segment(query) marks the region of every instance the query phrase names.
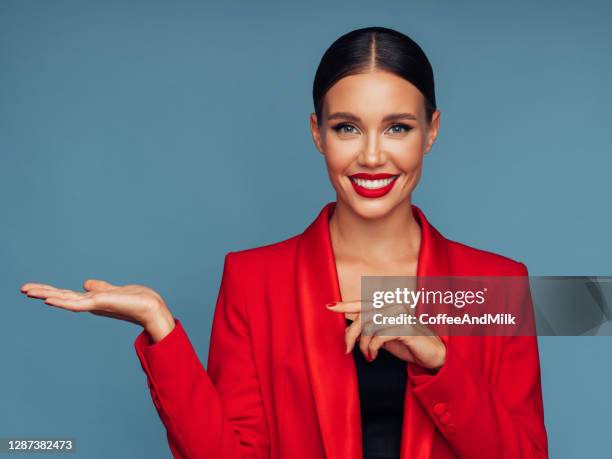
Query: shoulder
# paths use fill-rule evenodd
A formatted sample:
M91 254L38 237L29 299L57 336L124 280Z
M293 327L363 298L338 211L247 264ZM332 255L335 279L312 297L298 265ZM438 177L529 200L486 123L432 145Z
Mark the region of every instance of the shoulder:
M478 248L457 241L446 239L449 255L453 264L457 270L465 272L465 275L516 276L528 275L528 271L526 265L520 261L503 255L499 253Z
M294 263L296 250L300 234L297 234L284 240L268 244L250 248L228 252L225 257L225 266L230 268L239 266L239 270L244 274L250 276L278 271L286 271L292 268Z

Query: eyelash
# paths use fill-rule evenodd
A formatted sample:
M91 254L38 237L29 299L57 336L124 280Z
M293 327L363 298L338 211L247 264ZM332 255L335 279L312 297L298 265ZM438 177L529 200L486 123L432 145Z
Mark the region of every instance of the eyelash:
M346 123L341 123L331 128L336 132L341 133L341 132L344 127L347 127L356 128L350 124ZM390 129L398 126L403 128L405 132L409 132L412 128L411 126L401 123L396 123L392 125L391 124Z

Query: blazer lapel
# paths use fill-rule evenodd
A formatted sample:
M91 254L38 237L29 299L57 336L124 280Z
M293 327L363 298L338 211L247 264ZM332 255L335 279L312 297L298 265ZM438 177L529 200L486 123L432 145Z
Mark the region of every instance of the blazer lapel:
M352 355L344 355L344 344L345 320L343 315L331 312L324 306L329 303L341 300L341 296L328 226L328 220L336 203L328 203L321 211L316 219L301 235L298 244L296 262L296 270L297 300L304 353L309 374L326 455L330 459L362 459L361 421L357 380L355 364Z
M404 404L404 412L401 449L401 459L429 459L431 452L435 431L435 425L421 403L412 395L413 385L409 377L406 389ZM434 276L451 276L451 268L446 239L430 224L421 210L413 204L412 209L414 215L421 227L421 241L418 259L417 277ZM448 347L450 337L440 337Z
M345 320L343 315L332 313L324 306L328 303L342 300L328 222L336 202L327 203L317 217L301 235L298 242L296 260L296 287L299 327L323 442L328 459L359 459L363 457L360 407L356 369L352 354L344 355L344 344ZM428 459L431 451L435 426L419 402L411 395L412 387L409 380L406 390L401 452L401 458ZM451 275L445 238L429 223L420 209L412 204L412 211L422 229L417 272L418 276Z

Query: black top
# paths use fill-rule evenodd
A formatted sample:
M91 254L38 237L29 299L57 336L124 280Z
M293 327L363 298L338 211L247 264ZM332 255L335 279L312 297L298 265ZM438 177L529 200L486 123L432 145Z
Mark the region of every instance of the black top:
M363 459L399 459L400 455L401 434L403 419L403 409L407 377L407 371L406 362L398 358L383 348L379 349L376 359L372 362L368 362L359 347L359 342L355 342L353 353L357 371L361 412L363 443ZM351 324L352 320L346 319L347 326Z

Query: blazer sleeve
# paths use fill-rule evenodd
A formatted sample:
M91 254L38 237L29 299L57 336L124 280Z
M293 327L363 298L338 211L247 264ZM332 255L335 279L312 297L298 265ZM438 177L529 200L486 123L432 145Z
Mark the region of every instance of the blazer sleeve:
M460 457L479 459L499 458L510 459L548 459L548 446L544 418L537 336L483 336L485 344L493 346L499 345L501 339L502 353L499 383L493 384L471 365L452 345L452 339L447 346L446 361L438 373L432 374L413 364L408 364L409 377L414 384L414 393L455 452ZM518 263L519 275L529 275L526 266L522 263ZM531 305L531 294L527 288L526 298Z
M230 252L225 257L222 279L213 320L208 360L208 371L204 369L179 319L175 317L175 328L158 343L153 343L145 329L136 339L134 344L138 358L145 373L153 402L166 431L170 449L174 457L184 459L211 458L247 458L260 459L269 457L269 438L256 370L253 362L246 310L234 253Z

